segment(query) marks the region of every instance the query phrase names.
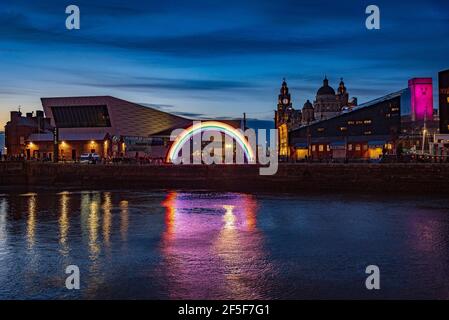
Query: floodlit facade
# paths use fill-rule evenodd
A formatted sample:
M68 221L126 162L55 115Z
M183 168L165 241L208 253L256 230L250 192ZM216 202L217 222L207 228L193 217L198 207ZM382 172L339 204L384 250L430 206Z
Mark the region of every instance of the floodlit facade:
M51 125L58 129L58 140L75 147L68 151L72 160L78 158L81 152L87 152L96 153L105 158L128 157L140 157L149 156L162 159L169 143L166 138L162 139L155 136L160 132L185 127L191 124L191 120L138 104L109 96L95 96L93 97L79 97L45 98L41 99L46 117L51 118ZM80 145L75 141L84 141ZM66 150L62 150L66 155Z
M86 97L68 97L46 98L41 99L44 111L37 111L35 116L29 114L25 117L18 111L13 111L6 127L6 137L9 156L29 159L48 160L77 161L83 153L96 154L102 159L111 160L118 158L129 158L151 160L160 162L164 161L171 144L170 135L174 129L184 129L192 125L193 120L113 97L109 96L88 96ZM236 128L241 128L240 120L220 120Z

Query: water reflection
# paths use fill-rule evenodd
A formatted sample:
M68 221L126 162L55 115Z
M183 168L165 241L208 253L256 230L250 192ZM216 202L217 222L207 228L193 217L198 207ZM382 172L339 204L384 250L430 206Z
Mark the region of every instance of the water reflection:
M97 259L100 252L100 246L98 240L99 217L99 213L100 201L101 198L99 193L93 193L90 200L89 205L88 227L89 233L89 243L90 259L94 261Z
M265 253L262 234L256 230L255 223L255 215L253 210L248 208L254 208L255 204L249 199L245 198L243 203L248 204L248 207L240 207L243 212L245 219L243 228L239 229L236 226L239 207L229 205L224 206L226 211L223 217L224 225L214 243L214 252L221 258L223 272L227 283L226 290L226 296L231 296L235 299L259 299L268 298L265 294L267 287L266 278L273 273L273 266L268 260Z
M127 238L129 223L129 210L128 205L129 205L127 200L122 200L119 205L120 207L120 217L121 221L120 226L120 232L122 240L126 242Z
M27 236L28 249L32 250L35 244L36 221L36 204L37 200L35 194L27 194L24 196L28 196L28 212L27 225L26 238Z
M267 258L262 233L256 229L257 201L254 196L243 194L211 195L170 192L162 204L166 209L166 229L162 238L163 268L167 281L167 291L171 298L224 298L232 296L237 299L268 298L265 292L268 287L266 280L273 271L272 267Z
M1 261L3 255L6 254L7 250L7 239L8 235L7 230L7 213L9 208L7 199L5 198L1 198L0 201L0 259Z
M70 223L69 216L69 192L61 192L60 195L60 199L59 203L60 209L60 216L58 221L59 223L59 231L60 237L59 235L60 251L62 256L66 257L69 252L69 248L68 235Z
M230 299L371 298L373 293L363 290L366 262L381 265L385 285L377 297L388 298L449 298L449 285L446 280L449 274L448 252L449 248L449 210L446 197L436 201L430 199L412 200L369 198L369 202L359 199L334 197L330 200L324 197L252 195L231 193L185 192L88 192L37 193L0 195L0 299L83 298L128 298L132 299L149 298ZM79 265L82 276L82 290L69 292L64 287L65 276L64 269L69 264Z
M103 197L104 199L102 207L103 211L103 241L106 248L109 249L110 245L111 230L112 220L112 206L111 193L109 192L105 192Z

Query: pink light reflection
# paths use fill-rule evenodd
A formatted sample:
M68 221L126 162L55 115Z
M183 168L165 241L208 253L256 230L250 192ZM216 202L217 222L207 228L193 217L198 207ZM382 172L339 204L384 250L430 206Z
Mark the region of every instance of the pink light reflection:
M162 237L161 248L163 259L162 268L170 298L181 299L218 299L222 298L249 299L257 299L268 298L264 294L269 285L266 281L271 277L266 274L272 272L272 267L266 256L263 235L256 227L257 219L257 201L254 196L243 194L218 194L184 193L170 192L162 204L166 209L166 229Z

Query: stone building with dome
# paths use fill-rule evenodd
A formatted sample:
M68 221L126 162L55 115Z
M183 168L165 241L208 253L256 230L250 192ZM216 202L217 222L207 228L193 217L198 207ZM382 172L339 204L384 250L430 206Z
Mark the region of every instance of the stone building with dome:
M349 100L349 95L346 88L342 78L341 79L337 92L330 86L327 77L323 81L323 86L318 89L314 103L314 107L315 117L316 120L325 120L336 116L340 114L345 111L350 111L353 107L357 105L357 99L355 98Z
M305 126L337 116L343 113L351 111L357 104L357 98L349 99L349 94L342 78L339 84L337 92L329 85L329 81L326 76L323 81L323 85L318 90L314 101L307 100L301 109L294 109L292 99L285 77L283 80L278 97L277 108L275 112L275 128L278 129L279 141L279 153L281 161L290 159L294 152L289 145L289 136L291 132Z

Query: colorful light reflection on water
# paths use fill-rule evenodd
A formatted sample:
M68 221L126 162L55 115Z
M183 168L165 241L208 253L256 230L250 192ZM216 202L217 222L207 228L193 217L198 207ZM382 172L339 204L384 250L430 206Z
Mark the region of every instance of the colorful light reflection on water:
M238 299L252 298L257 299L270 298L263 293L270 286L268 281L272 276L274 270L266 255L262 233L256 229L257 201L254 196L243 194L227 194L221 197L214 197L179 193L171 191L162 205L166 208L166 229L163 235L161 244L164 261L164 271L168 286L169 296L173 298L184 298L199 297L216 298L217 286L223 297L232 296Z
M86 298L91 299L125 298L136 299L274 299L320 298L449 298L449 218L449 205L446 198L386 197L339 195L272 195L202 192L84 191L80 192L0 194L0 299ZM382 289L378 292L369 292L364 288L365 268L368 264L378 264L382 273ZM81 271L81 291L65 290L65 266L77 264Z

